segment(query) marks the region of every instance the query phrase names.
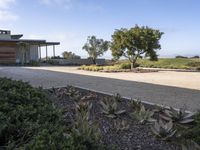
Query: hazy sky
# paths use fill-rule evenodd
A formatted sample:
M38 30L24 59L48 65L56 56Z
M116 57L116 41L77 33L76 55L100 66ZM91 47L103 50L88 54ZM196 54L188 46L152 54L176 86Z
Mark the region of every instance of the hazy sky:
M142 25L146 25L160 30L165 33L162 38L161 42L162 48L159 52L160 56L171 56L179 54L182 55L200 55L200 0L0 0L0 29L11 29L13 34L22 33L24 34L24 38L33 38L46 39L50 41L57 41L61 42L61 45L57 47L57 55L61 54L65 50L74 52L84 57L88 56L82 49L82 47L86 41L88 35L95 35L99 38L103 38L107 40L111 40L111 36L116 29L133 27L135 24ZM109 57L111 53L107 53L104 57Z

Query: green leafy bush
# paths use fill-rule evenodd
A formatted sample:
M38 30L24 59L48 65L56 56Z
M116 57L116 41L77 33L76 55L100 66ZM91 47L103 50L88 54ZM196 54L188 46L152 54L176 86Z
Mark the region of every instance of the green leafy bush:
M13 81L9 79L2 79L1 77L0 82L0 123L1 121L0 130L0 137L1 141L0 146L9 149L14 149L19 148L26 149L26 147L32 147L32 148L40 146L38 144L45 143L46 146L55 146L59 147L60 144L49 140L51 138L56 140L59 130L62 135L59 135L59 138L63 137L65 139L63 135L64 131L64 123L62 120L62 115L61 111L55 108L51 101L48 97L47 94L40 89L31 87L28 83L24 83L20 81ZM42 138L43 133L48 134L48 135Z
M83 150L80 148L84 148L86 150L93 149L89 146L95 145L96 147L100 146L99 141L96 140L90 141L90 145L87 143L79 143L79 141L84 141L84 135L81 134L77 135L74 131L68 127L72 125L77 123L72 121L68 123L64 122L63 115L63 111L62 111L53 105L53 102L48 93L40 88L34 88L27 83L20 81L14 81L10 79L0 78L0 142L0 149L33 149L44 150L42 149L57 150L67 149L74 150ZM80 128L77 126L77 130ZM76 146L79 145L79 147Z
M194 141L198 144L200 145L200 113L198 113L198 115L197 113L195 117L194 126L192 128L188 129L186 133L185 132L184 136L186 139L190 139Z
M194 62L196 61L192 62L189 62L187 65L191 67L200 67L200 61L198 62Z

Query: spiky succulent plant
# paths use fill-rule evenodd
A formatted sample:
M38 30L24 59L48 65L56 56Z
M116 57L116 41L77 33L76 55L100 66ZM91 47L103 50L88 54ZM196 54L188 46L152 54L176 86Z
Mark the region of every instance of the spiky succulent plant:
M81 101L87 102L85 101L95 100L97 97L97 95L93 93L90 93L86 95L81 98Z
M114 120L114 129L118 130L116 131L128 130L130 126L127 121L123 120Z
M85 141L78 141L84 143L91 144L95 141L98 141L100 137L100 131L97 124L93 122L90 121L90 111L92 107L92 104L88 102L80 102L76 104L76 112L74 125L72 131L72 136L76 137L78 139L83 140Z
M81 93L72 86L67 86L66 96L67 95L68 96L76 102L78 102L81 98Z
M152 132L158 137L164 140L168 140L175 136L176 132L177 132L176 129L173 128L173 123L172 121L165 123L161 120L157 121L151 126L151 128Z
M191 140L187 140L189 141L184 141L181 146L182 148L182 150L200 150L200 146L195 142Z
M117 102L121 102L122 100L122 96L118 93L117 93L113 95L113 99L117 101Z
M131 99L130 102L129 106L136 111L139 111L141 108L143 106L141 101L137 99Z
M155 121L155 119L153 119L154 112L146 109L145 108L144 106L141 106L140 110L137 110L132 113L133 119L134 117L137 121L138 120L139 123L143 124L149 122L147 123L151 123Z
M170 109L166 109L164 112L164 114L161 114L160 117L165 120L168 121L172 121L173 123L186 124L190 123L194 121L194 113L190 113L186 112L185 108L182 108L178 110L173 109L175 108L170 107Z
M102 111L107 117L112 118L116 118L117 116L122 114L126 112L127 111L118 109L118 105L116 100L105 98L101 100L100 103L102 107Z

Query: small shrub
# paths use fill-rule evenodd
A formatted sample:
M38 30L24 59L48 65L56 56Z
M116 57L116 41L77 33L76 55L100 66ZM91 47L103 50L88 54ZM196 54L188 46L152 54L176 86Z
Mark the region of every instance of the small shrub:
M33 66L39 66L41 64L37 61L31 60L28 64L28 65Z
M188 66L193 67L200 67L200 61L195 61L197 62L193 61L195 62L191 62L187 64Z
M119 69L131 69L131 64L129 63L123 63L119 65Z
M47 60L47 63L51 65L59 65L59 62L55 60L51 59Z

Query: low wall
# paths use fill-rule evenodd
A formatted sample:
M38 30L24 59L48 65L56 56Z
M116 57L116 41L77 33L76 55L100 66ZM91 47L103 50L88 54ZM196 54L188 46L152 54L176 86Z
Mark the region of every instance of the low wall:
M70 59L72 60L68 59L52 59L52 60L57 62L61 65L89 65L93 64L93 61L90 59ZM105 59L97 59L96 62L97 65L104 65L105 63Z

